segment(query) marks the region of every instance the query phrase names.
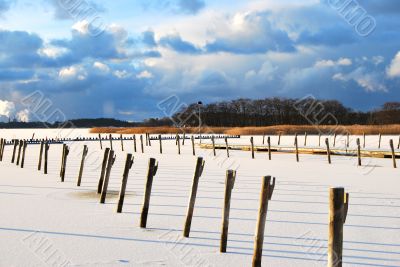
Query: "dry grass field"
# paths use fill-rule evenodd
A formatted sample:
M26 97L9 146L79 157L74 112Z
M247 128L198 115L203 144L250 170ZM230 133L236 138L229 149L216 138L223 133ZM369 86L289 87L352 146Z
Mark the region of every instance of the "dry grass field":
M261 127L202 127L200 131L204 134L218 134L241 135L263 135L261 134L273 135L281 133L284 134L291 134L307 132L309 134L334 134L332 133L343 134L348 133L354 135L360 135L364 133L368 135L377 134L388 134L395 135L400 134L400 124L395 124L393 125L356 125L340 126L322 125L318 126L308 125L284 125ZM174 127L141 127L125 128L103 127L92 128L90 132L95 133L131 134L140 134L144 133L157 134L164 134L189 133L199 133L199 127L178 128Z

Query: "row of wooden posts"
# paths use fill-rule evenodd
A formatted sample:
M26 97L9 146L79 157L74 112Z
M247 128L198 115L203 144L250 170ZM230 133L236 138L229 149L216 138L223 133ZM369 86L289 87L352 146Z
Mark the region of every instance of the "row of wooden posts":
M347 215L349 199L349 194L345 193L343 188L330 188L329 226L328 255L328 266L342 266L343 237L343 227ZM269 200L271 200L275 186L275 179L270 176L265 176L262 180L258 217L255 235L254 251L252 263L253 266L261 266L264 236ZM227 169L225 181L225 189L220 244L220 252L223 253L227 251L228 232L229 224L229 216L232 192L236 178L236 171ZM203 173L205 162L202 157L198 157L196 164L185 222L183 232L183 237L189 237L195 204L200 178ZM105 148L97 192L100 196L100 203L105 203L106 199L111 170L116 158L115 152L109 147ZM153 180L158 170L158 162L153 158L149 159L144 198L140 220L140 228L146 228ZM134 158L132 154L127 154L122 179L116 212L120 213L122 212L129 172L132 167L134 162ZM11 162L14 163L16 150L18 146L17 166L19 164L21 155L21 168L23 168L25 153L27 145L27 141L14 140L14 148ZM49 143L42 141L39 154L38 170L41 170L43 152L44 154L44 173L47 174L47 166ZM63 144L62 156L60 172L61 182L65 181L66 164L69 152L69 145ZM88 147L84 144L77 182L77 186L81 185L85 159L88 153ZM0 139L0 160L4 150L4 139ZM147 145L151 145L150 140L146 138Z

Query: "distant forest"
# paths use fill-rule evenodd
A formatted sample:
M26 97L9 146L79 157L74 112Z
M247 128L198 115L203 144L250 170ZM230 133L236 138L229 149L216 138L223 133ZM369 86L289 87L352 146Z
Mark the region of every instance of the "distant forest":
M53 123L45 122L23 122L13 121L0 123L0 128L80 128L103 127L136 127L145 126L149 127L156 126L198 126L199 122L199 107L200 109L202 125L218 127L266 126L277 125L301 125L313 123L317 123L323 125L332 125L337 123L343 125L351 125L355 124L366 125L400 124L400 102L388 102L382 105L379 109L366 112L356 111L343 105L340 101L332 100L298 99L278 98L267 98L262 100L242 99L212 103L201 105L194 103L179 110L170 118L166 117L162 118L153 118L147 119L141 122L129 122L110 118L88 119L79 119Z

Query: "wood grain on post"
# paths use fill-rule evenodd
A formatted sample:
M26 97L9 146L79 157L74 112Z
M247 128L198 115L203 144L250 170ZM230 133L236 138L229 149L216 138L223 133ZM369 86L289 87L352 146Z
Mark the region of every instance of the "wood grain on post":
M111 148L106 148L104 154L102 163L101 172L98 184L98 188L97 193L100 194L102 190L104 179L104 177L108 160L110 149Z
M44 145L44 174L47 174L48 172L48 151L50 146L47 141L46 141Z
M259 267L261 266L264 238L265 226L268 208L268 204L269 200L271 200L275 185L275 179L274 177L271 184L271 176L264 176L262 182L260 197L260 204L258 213L258 217L255 235L254 252L252 262L252 267Z
M271 139L269 135L267 139L268 149L268 155L270 161L272 158L271 143Z
M140 227L142 228L146 228L147 224L147 220L150 202L151 193L153 181L153 179L156 174L158 170L158 164L154 158L150 158L149 160L147 177L145 191L143 204L140 221Z
M20 160L21 152L24 141L22 140L20 140L19 143L18 153L16 165L19 165L20 164Z
M295 142L295 149L296 157L296 161L299 162L299 157L298 144L298 140L297 135L296 133L294 144Z
M251 153L252 159L256 158L254 156L254 138L252 137L250 138L251 148Z
M224 253L225 251L226 253L228 236L229 218L231 200L232 190L234 186L236 175L236 171L232 170L227 170L226 174L225 189L223 215L222 220L223 218L221 234L220 247L220 252Z
M113 143L112 134L109 134L110 148L112 151L113 149Z
M329 144L329 139L327 138L326 137L325 141L327 149L327 151L328 163L331 164L331 154Z
M133 164L134 160L132 156L132 154L127 154L127 156L124 170L122 180L117 207L117 213L121 213L122 211L126 189L129 172Z
M396 168L397 168L396 161L395 153L394 148L393 140L391 139L390 138L390 142L389 142L391 150L392 155L393 167Z
M124 147L123 138L122 134L120 134L121 148L122 151L124 151Z
M136 135L133 135L134 148L134 152L137 152L137 146L136 139Z
M40 148L39 156L38 165L38 170L40 171L41 169L42 161L44 146L44 141L41 141Z
M99 139L100 147L101 151L103 149L102 144L102 138L100 132L98 135Z
M143 135L140 135L141 150L142 153L144 153L144 148L143 139Z
M228 139L229 138L225 137L225 141L226 147L227 157L229 158L230 157L229 150Z
M23 148L22 155L21 164L21 168L24 168L25 157L27 145L27 141L23 141ZM3 145L4 147L4 142Z
M159 146L160 154L164 153L163 152L162 147L162 138L160 133L158 137L159 137Z
M380 132L379 137L379 142L378 147L380 150L381 146L381 138L382 136Z
M81 184L83 172L85 159L88 153L88 149L87 145L84 145L83 149L81 162L77 181L77 186L79 187Z
M192 149L192 153L194 157L196 153L195 152L195 142L193 134L191 137Z
M196 197L198 188L199 180L203 172L204 168L205 162L202 157L198 157L195 170L192 186L191 193L188 206L184 229L183 233L184 237L189 237L191 226Z
M19 140L18 139L14 139L13 142L13 152L11 162L12 164L13 162L14 164L15 160L16 149L19 144Z
M344 188L330 188L329 214L329 228L328 251L328 267L342 267L343 238L343 226L346 220L348 208L349 199L349 195L345 193Z
M62 166L60 175L61 177L61 182L64 182L65 179L66 165L69 152L69 148L68 146L64 144L63 147L64 145L63 155Z
M107 164L107 166L102 189L100 199L100 203L103 204L104 204L106 199L109 181L112 167L115 161L116 157L113 150L110 150L108 159Z
M211 138L213 150L213 155L216 156L215 146L215 142L214 135L212 135Z
M178 133L176 136L177 145L178 149L178 155L182 154L181 153L180 141L180 137Z
M358 166L361 166L361 151L360 144L360 140L358 137L356 141L357 145L357 152L358 162Z

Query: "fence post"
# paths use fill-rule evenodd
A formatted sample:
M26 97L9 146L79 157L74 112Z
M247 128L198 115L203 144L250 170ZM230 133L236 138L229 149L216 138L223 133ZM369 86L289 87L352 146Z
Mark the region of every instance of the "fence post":
M397 149L400 149L400 135L399 137Z
M357 143L357 150L358 162L358 166L361 166L361 154L360 141L358 137L356 141Z
M61 182L64 182L65 178L65 174L66 168L67 159L69 152L69 147L65 144L64 143L63 148L62 165L60 174L61 178Z
M107 166L108 157L109 157L110 148L106 148L104 154L102 163L101 172L98 184L98 188L97 193L100 194L102 190L104 178L106 166Z
M117 213L121 213L123 207L125 194L129 171L133 165L134 159L132 156L132 154L127 154L127 156L124 171L122 179L121 187L119 195L119 198L117 206Z
M195 144L194 137L192 134L191 138L192 146L192 151L194 157L195 155Z
M364 132L363 135L363 148L365 148L365 147L366 143L365 145L366 141L366 137Z
M0 141L0 161L2 161L3 155L3 149L5 141L5 139L1 138Z
M305 132L304 146L307 146L307 132Z
M42 163L42 158L44 146L44 141L41 141L39 156L38 165L38 169L40 172Z
M144 153L144 148L143 139L143 135L140 135L141 148L141 152Z
M263 134L262 144L264 145L265 143L265 131Z
M296 157L296 161L299 162L299 158L298 145L298 140L297 135L296 133L294 144L295 142L295 149Z
M17 161L16 165L19 165L20 163L21 150L24 142L25 141L21 140L19 141L19 145L18 152Z
M270 161L272 158L271 143L271 139L269 135L267 139L268 149L268 155Z
M327 138L326 137L325 141L327 149L327 151L328 163L331 164L331 154L329 144L329 139Z
M187 212L187 214L185 222L184 231L183 233L184 237L189 237L194 208L197 192L199 181L199 179L203 173L205 162L202 157L198 157L195 170L192 187Z
M102 140L100 132L98 135L99 137L100 149L102 150L103 149L102 144Z
M151 137L149 132L148 135L148 142L149 146L153 146L151 144Z
M379 142L378 147L380 150L381 146L381 132L379 135Z
M252 263L252 267L259 267L261 266L264 237L266 218L267 217L268 205L269 200L271 200L275 185L275 179L274 177L271 184L271 175L263 177L261 190L260 197L260 204L258 213L258 217L256 230L255 237L254 251Z
M160 133L158 137L159 137L159 144L160 154L162 154L163 153L162 148L162 138Z
M251 153L252 159L256 158L254 156L254 138L252 137L250 138L251 148Z
M24 168L25 156L27 144L27 141L23 141L23 148L22 157L21 164L21 168ZM3 141L3 147L4 145L5 141L4 143Z
M236 175L236 171L232 170L227 170L226 174L225 189L224 205L223 214L223 218L221 234L220 247L220 252L224 253L225 251L226 253L227 246L229 219L230 207L232 190L234 186Z
M278 143L278 147L280 145L281 139L281 132L279 132Z
M390 140L390 146L392 155L393 165L394 168L397 168L396 163L396 159L395 155L394 148L393 140L391 138Z
M44 145L44 174L47 174L48 172L48 151L50 146L47 141L46 141Z
M176 138L178 149L178 155L182 154L181 153L180 141L180 137L178 133L176 136Z
M150 158L149 161L147 177L145 191L144 197L144 201L141 214L140 223L140 227L142 228L146 228L147 224L148 210L149 210L151 191L152 189L153 179L156 174L158 170L158 164L154 158Z
M227 157L229 158L230 157L229 152L228 138L226 137L225 136L225 141L226 147Z
M349 138L349 133L347 133L347 149L349 146L350 141Z
M81 184L82 177L84 166L85 159L88 153L88 149L87 145L84 145L82 155L81 163L78 176L77 182L77 186L80 186Z
M110 149L113 150L113 145L112 134L109 134L110 145Z
M115 161L116 157L113 150L110 150L108 159L106 171L105 175L102 189L100 199L100 203L103 204L105 203L108 187L109 181L110 176L112 167Z
M213 150L213 155L216 156L215 146L215 142L214 135L212 135L211 138Z
M320 146L321 137L321 133L319 131L319 139L318 144L319 148L321 145Z
M14 163L15 161L15 157L16 149L19 144L19 140L18 139L14 139L13 142L14 142L13 151L11 163Z
M344 188L330 188L329 220L329 229L328 252L328 267L342 267L343 238L343 226L346 220L348 209L349 198L349 194L345 192Z
M124 151L124 147L123 138L122 134L120 134L121 148L122 151Z
M337 135L335 131L334 136L333 147L336 147L336 137Z

